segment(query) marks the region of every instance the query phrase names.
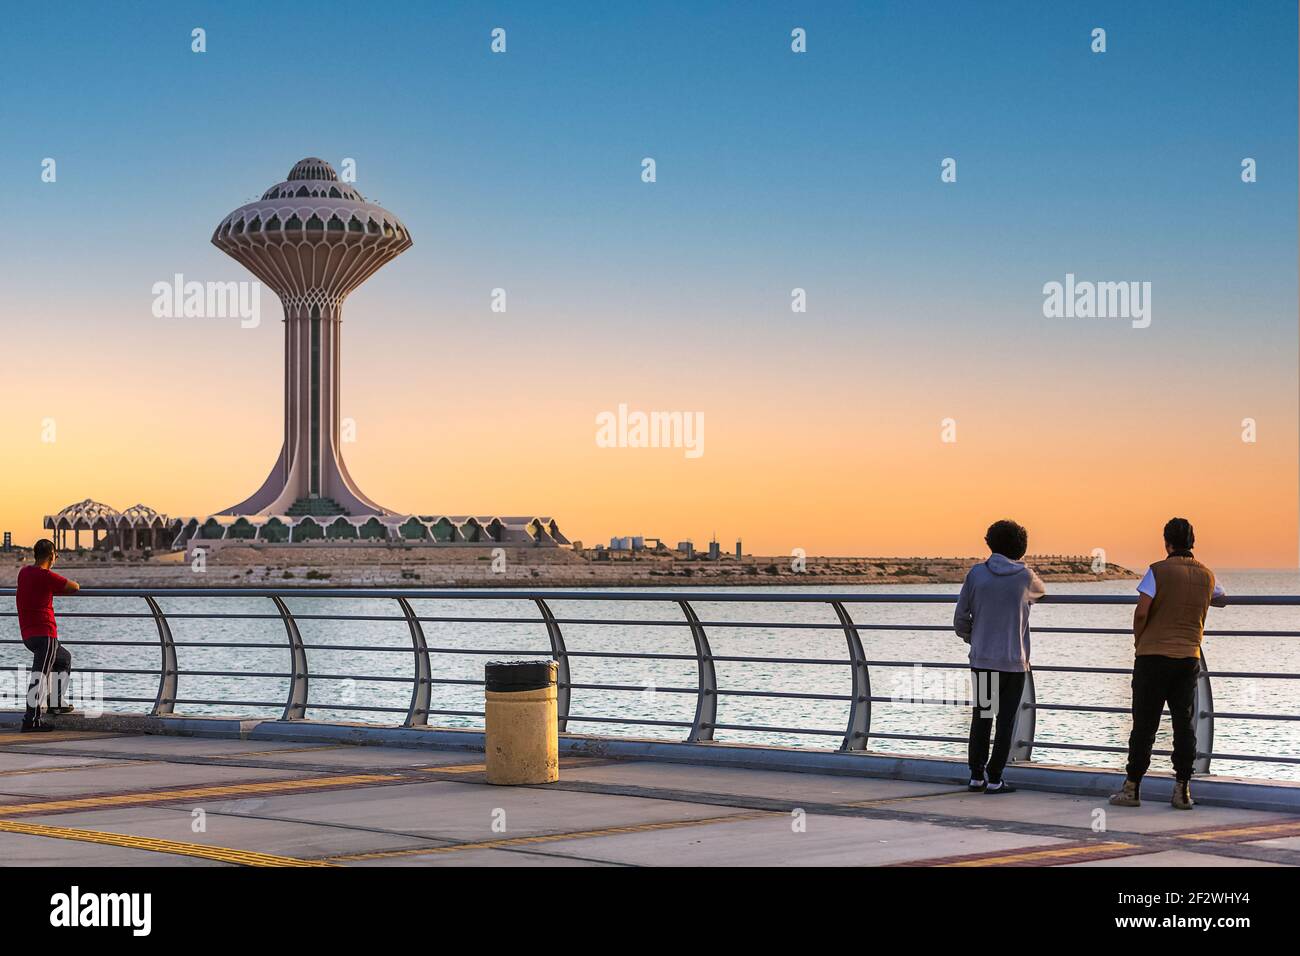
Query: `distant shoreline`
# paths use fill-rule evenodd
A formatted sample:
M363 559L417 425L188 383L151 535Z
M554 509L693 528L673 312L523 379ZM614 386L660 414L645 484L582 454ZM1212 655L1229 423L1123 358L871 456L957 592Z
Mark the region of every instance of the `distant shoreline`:
M215 547L197 564L191 556L176 551L145 560L123 560L100 555L67 555L56 567L86 587L192 588L197 587L446 587L462 588L541 587L555 588L752 587L773 586L961 584L968 570L984 558L868 557L808 557L799 561L789 556L723 556L718 559L686 559L652 552L613 554L598 559L590 552L540 548L322 547ZM1089 556L1030 556L1024 560L1049 584L1137 579L1137 573L1113 563L1096 573ZM0 564L0 586L13 587L19 561Z

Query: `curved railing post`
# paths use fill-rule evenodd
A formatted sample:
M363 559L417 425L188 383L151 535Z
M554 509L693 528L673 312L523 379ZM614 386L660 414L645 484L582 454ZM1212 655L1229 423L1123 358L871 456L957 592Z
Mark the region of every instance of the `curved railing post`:
M175 645L168 621L156 600L150 595L146 595L145 600L151 612L159 634L161 658L159 684L151 714L152 716L172 715L177 694L178 666Z
M545 600L541 598L534 598L534 602L537 606L546 625L553 658L557 661L557 705L558 731L562 733L566 731L568 714L570 709L571 684L569 659L561 630L554 616Z
M703 742L712 741L717 717L717 681L711 648L702 624L688 601L681 599L678 603L689 624L694 644L697 661L697 706L692 726L686 742Z
M1193 704L1196 750L1197 754L1193 766L1194 773L1200 775L1209 774L1214 736L1214 710L1211 681L1202 649Z
M308 674L306 654L297 624L284 601L278 596L271 596L285 626L291 652L291 672L290 685L282 720L304 719L308 698Z
M841 602L836 601L831 604L845 632L852 676L851 700L846 730L840 751L864 751L867 746L871 717L871 695L869 670L859 634L847 610Z
M1012 730L1012 743L1008 757L1009 762L1027 762L1031 760L1036 730L1036 688L1032 670L1026 670L1023 688Z
M397 598L399 605L410 629L414 655L414 670L412 696L404 726L426 726L431 703L431 663L426 639L421 624L406 598Z

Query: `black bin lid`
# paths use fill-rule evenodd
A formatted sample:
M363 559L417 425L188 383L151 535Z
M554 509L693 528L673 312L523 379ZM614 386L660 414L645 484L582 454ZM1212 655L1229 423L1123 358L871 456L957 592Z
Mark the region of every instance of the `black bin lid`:
M557 663L552 660L517 660L513 661L493 661L485 663L485 674L486 690L493 692L517 692L541 689L554 685L557 679Z

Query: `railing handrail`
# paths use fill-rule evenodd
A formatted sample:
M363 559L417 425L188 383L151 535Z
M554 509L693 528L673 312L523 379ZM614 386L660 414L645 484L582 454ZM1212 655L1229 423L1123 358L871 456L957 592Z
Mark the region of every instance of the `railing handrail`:
M956 592L843 592L787 592L704 591L684 584L680 591L576 589L498 589L489 587L437 588L293 587L183 587L83 588L76 594L62 597L264 597L519 600L677 601L686 598L694 602L779 603L951 603L959 596ZM1136 594L1100 595L1048 593L1037 603L1044 604L1112 605L1136 604ZM1224 598L1226 605L1300 606L1300 595L1229 595ZM0 588L0 596L14 596L15 588Z

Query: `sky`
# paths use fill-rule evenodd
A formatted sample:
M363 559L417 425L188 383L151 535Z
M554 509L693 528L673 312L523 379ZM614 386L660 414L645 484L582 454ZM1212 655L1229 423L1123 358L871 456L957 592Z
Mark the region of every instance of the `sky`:
M303 156L356 162L356 188L406 222L415 246L370 278L344 305L341 413L356 422L347 465L365 494L400 513L547 514L587 546L620 534L734 543L758 554L977 555L988 523L1009 516L1029 527L1031 553L1105 553L1128 567L1158 558L1162 523L1176 513L1196 523L1201 558L1229 567L1296 567L1298 517L1297 4L864 2L804 3L167 3L26 5L7 9L0 45L0 256L3 265L0 526L24 544L39 536L41 516L88 496L122 509L139 501L172 515L207 515L242 500L262 483L281 445L283 324L269 289L255 329L230 318L155 318L152 286L177 274L203 282L253 278L208 242L221 217L280 181ZM600 447L595 420L620 406L704 416L703 455L676 448ZM1077 281L1150 283L1150 319L1045 316L1044 284ZM505 29L506 52L491 52L493 29ZM191 51L194 28L206 30L206 52ZM506 289L506 312L492 311L493 289ZM807 311L792 311L792 289L804 289ZM806 53L791 50L794 29L806 31ZM944 159L956 160L956 182L942 181Z

